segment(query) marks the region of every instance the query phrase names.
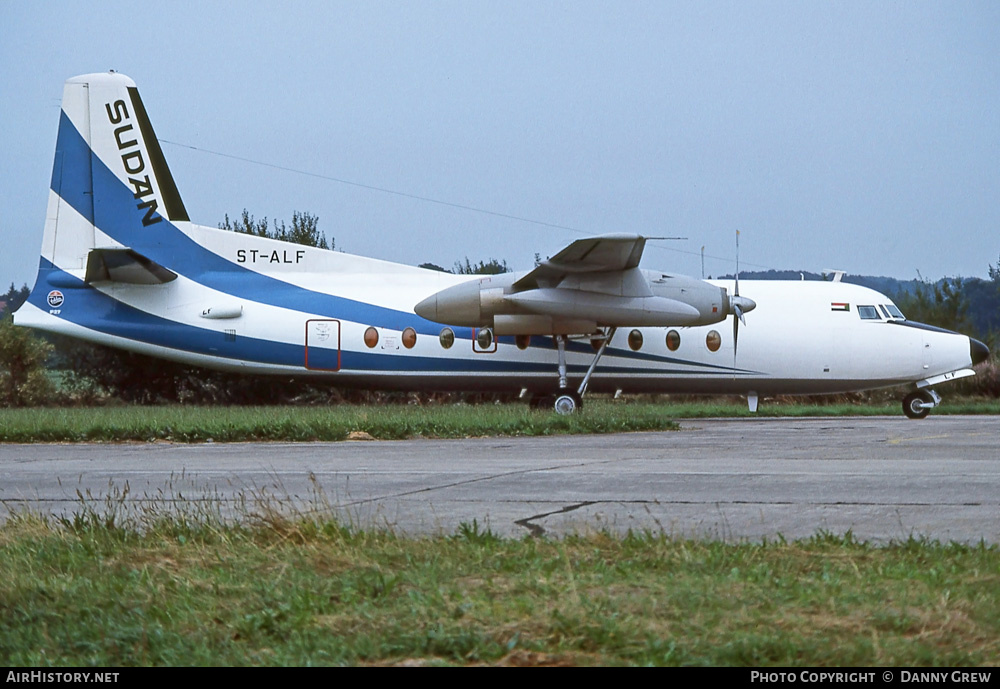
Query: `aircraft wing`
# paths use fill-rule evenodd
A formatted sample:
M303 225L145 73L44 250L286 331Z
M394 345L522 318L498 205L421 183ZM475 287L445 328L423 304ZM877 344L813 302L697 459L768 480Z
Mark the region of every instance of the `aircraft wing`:
M577 240L513 283L512 288L517 292L541 288L556 287L568 274L622 272L638 267L646 241L646 237L635 235L619 234L621 235L607 235Z
M648 237L616 234L577 240L529 272L520 276L511 274L486 277L454 285L426 298L413 307L417 314L429 320L456 326L493 327L496 334L571 334L592 333L597 327L640 326L682 326L720 322L727 314L725 290L693 278L661 274L653 279L637 268Z

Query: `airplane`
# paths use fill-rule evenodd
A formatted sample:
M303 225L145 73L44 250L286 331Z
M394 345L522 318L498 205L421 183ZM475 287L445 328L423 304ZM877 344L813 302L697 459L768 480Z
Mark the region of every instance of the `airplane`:
M964 335L907 320L888 296L841 281L753 281L725 280L704 280L639 267L647 236L614 234L576 240L529 271L488 276L458 275L196 225L189 218L134 82L118 72L74 76L65 83L37 280L26 303L15 314L16 324L196 366L246 373L323 377L342 387L403 390L468 391L519 391L534 405L566 414L581 408L586 391L744 395L752 412L762 396L836 393L908 385L902 408L909 418L924 418L940 401L935 385L975 374L972 367L990 356L986 345Z

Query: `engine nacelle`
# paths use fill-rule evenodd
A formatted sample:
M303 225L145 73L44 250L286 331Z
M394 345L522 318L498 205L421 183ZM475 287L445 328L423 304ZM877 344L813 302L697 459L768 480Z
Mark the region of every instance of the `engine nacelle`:
M732 310L726 290L697 279L636 270L569 276L556 286L516 291L517 275L507 274L465 282L440 291L416 305L415 313L429 320L454 326L502 328L504 334L529 334L590 333L597 327L656 327L704 325L722 321Z
M503 313L504 290L514 281L512 273L499 276L470 281L447 288L438 292L417 304L414 309L418 315L429 320L453 326L474 327L492 327L493 317L498 313Z

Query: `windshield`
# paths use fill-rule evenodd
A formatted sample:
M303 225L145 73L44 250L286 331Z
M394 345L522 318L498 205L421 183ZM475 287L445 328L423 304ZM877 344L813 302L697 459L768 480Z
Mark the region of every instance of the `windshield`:
M885 306L887 310L892 317L905 320L905 317L902 313L894 304L889 304Z

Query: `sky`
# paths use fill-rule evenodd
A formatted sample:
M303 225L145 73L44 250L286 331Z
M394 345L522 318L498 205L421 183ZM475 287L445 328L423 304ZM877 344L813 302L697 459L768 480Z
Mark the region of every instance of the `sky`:
M733 272L739 230L741 269L841 270L900 278L983 277L1000 261L1000 3L987 1L635 2L456 1L390 2L48 2L1 0L0 19L0 283L33 284L42 234L63 82L74 75L114 69L135 79L190 217L199 224L217 226L227 213L290 220L294 211L313 213L338 250L411 264L502 259L518 270L582 237L611 232L687 239L650 241L641 267L693 275L714 275Z

